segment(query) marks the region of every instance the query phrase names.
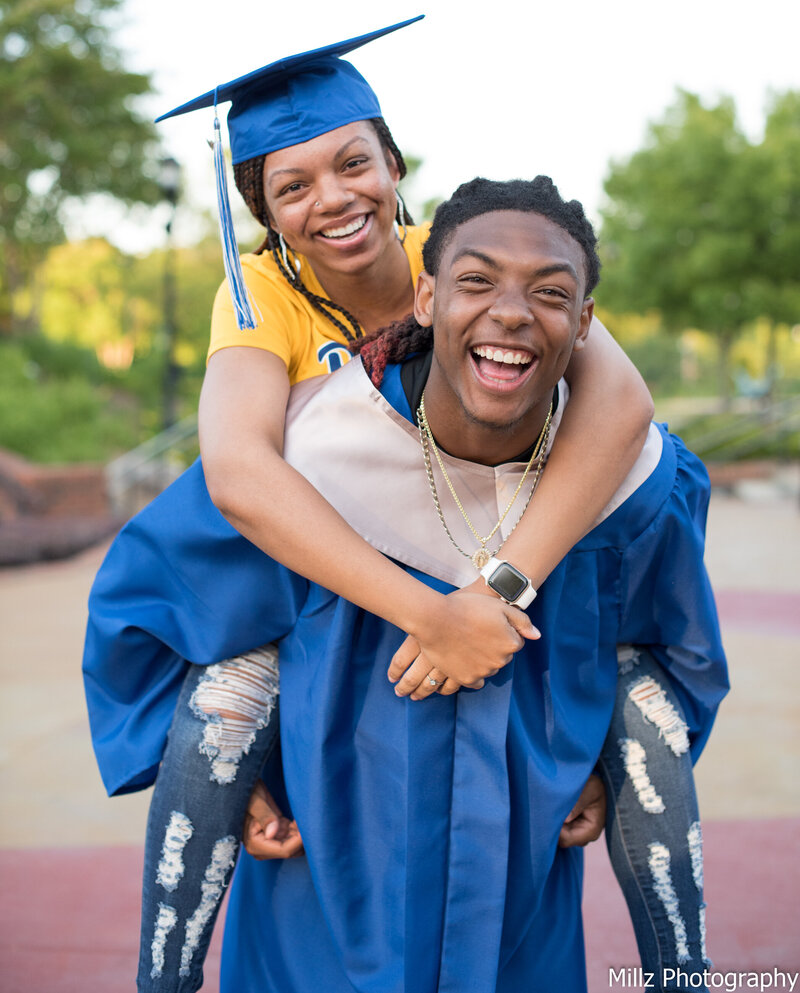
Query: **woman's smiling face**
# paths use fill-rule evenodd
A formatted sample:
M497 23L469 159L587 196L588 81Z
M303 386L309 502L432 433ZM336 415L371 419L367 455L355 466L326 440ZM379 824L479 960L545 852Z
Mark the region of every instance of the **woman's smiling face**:
M375 262L394 238L393 224L396 211L396 187L399 180L399 170L393 158L382 146L373 126L366 120L340 127L301 144L269 153L264 163L264 188L271 222L292 250L306 256L318 273L326 270L338 273L355 273Z

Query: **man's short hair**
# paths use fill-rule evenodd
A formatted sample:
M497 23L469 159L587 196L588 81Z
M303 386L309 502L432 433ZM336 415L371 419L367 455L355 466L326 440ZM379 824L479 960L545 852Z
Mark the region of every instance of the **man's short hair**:
M423 249L423 259L425 270L435 277L447 242L457 227L474 218L494 211L519 211L540 214L564 229L583 249L586 272L586 296L590 294L599 281L600 262L596 249L597 239L593 228L586 216L581 203L576 200L565 201L550 178L540 175L531 180L494 181L481 178L476 178L459 186L452 196L437 207L429 236Z

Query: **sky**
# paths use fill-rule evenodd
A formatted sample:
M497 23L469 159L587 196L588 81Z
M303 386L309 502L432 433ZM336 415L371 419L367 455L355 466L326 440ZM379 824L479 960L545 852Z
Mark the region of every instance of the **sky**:
M401 150L424 160L409 199L420 203L431 197L448 195L459 183L476 175L499 179L548 173L566 196L581 199L593 220L599 220L604 179L611 159L624 159L642 146L649 121L660 119L679 87L699 94L709 104L725 94L734 98L743 128L752 139L759 139L769 92L800 88L797 39L800 35L800 5L794 0L760 0L746 5L738 0L675 0L658 4L620 0L535 3L524 0L351 0L308 0L278 4L264 0L222 0L212 7L193 0L125 0L120 27L113 34L129 69L150 74L156 92L140 105L154 117L213 87L281 57L351 37L425 12L425 19L348 56L377 92L385 117ZM214 209L213 167L206 140L211 136L212 110L205 110L157 125L166 149L183 167L185 193L176 224L179 238L192 239L196 212ZM130 251L149 250L162 239L166 205L128 217L106 215L120 246Z

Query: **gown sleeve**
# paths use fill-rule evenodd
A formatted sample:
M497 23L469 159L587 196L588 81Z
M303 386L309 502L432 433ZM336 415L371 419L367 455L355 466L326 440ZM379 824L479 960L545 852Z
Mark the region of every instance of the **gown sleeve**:
M688 726L693 760L698 757L709 735L718 706L729 687L725 654L722 646L715 602L703 560L707 509L710 490L707 472L701 462L675 436L665 436L665 445L673 445L675 460L674 483L670 493L651 522L623 551L620 576L620 643L647 646L666 671L683 705Z
M97 575L91 591L83 663L84 680L93 744L104 783L110 795L143 788L153 782L188 662L209 665L284 636L293 626L307 596L308 582L269 558L232 528L211 503L199 460L162 494L125 526L113 543Z

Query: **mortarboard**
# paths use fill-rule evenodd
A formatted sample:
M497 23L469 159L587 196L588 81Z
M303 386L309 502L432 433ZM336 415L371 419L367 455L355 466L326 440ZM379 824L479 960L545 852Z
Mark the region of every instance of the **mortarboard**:
M279 60L215 88L158 117L156 122L208 107L215 107L214 157L221 236L225 269L240 329L254 328L256 323L244 284L230 212L219 121L216 112L217 103L232 102L227 118L233 163L237 164L253 157L301 143L350 123L382 116L378 99L366 80L342 56L380 37L420 20L423 14L385 28L337 43Z

